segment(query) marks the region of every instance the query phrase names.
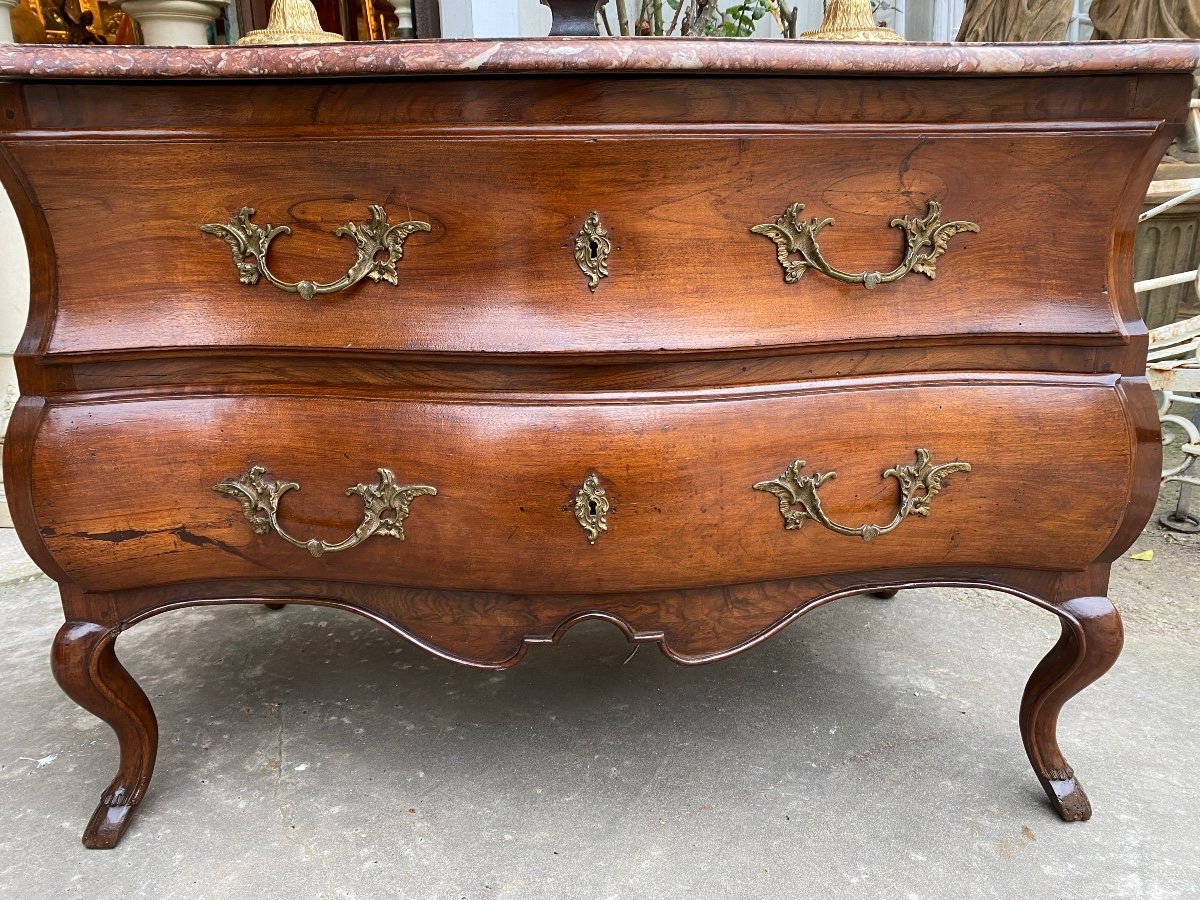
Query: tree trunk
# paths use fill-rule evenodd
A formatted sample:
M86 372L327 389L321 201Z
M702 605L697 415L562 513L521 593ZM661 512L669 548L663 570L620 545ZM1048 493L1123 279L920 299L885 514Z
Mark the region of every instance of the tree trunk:
M968 0L964 17L957 37L957 41L982 42L1063 41L1074 9L1074 0Z

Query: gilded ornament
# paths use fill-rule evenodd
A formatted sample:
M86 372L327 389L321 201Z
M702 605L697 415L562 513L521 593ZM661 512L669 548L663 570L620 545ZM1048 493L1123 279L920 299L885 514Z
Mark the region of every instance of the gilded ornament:
M930 464L931 454L927 449L916 449L917 465L901 465L885 470L882 477L897 479L900 491L899 509L891 522L885 525L867 524L856 527L844 526L833 521L824 513L818 491L824 483L836 477L836 472L803 474L804 460L795 460L777 479L756 483L752 489L776 495L786 530L800 530L806 520L812 519L838 534L861 538L867 542L893 531L910 515L929 516L932 498L940 492L945 478L953 473L967 473L973 469L970 463L959 461L934 466Z
M871 0L826 0L823 19L817 30L801 33L801 40L888 43L902 42L903 38L893 29L881 26L876 23Z
M364 506L364 520L350 537L334 545L317 539L301 540L288 535L277 522L280 500L288 491L299 490L299 484L272 480L263 466L255 466L240 477L223 481L213 486L213 490L235 498L242 504L244 515L256 534L264 535L273 532L294 546L308 550L315 557L352 549L374 535L389 536L401 541L405 539L403 524L410 514L410 504L418 496L438 494L434 487L419 485L399 486L393 471L387 468L378 468L379 482L374 485L359 484L346 490L346 496L361 496Z
M299 294L305 299L341 292L367 278L377 283L383 281L395 286L398 282L396 263L403 258L404 244L407 238L418 231L428 232L432 230L429 223L413 220L389 226L386 213L381 206L372 204L369 208L370 218L366 223L350 223L337 229L334 234L339 237L351 237L357 245L357 258L345 276L331 283L318 283L308 279L289 284L275 277L267 268L267 255L272 241L280 234L291 235L291 229L286 226L260 226L252 221L255 208L244 207L226 223L202 224L201 231L221 238L229 245L240 282L247 285L255 285L261 277L280 290Z
M311 0L273 0L267 28L248 32L238 40L237 45L292 45L333 43L344 42L345 38L339 33L327 32L322 27L315 7Z
M774 223L755 226L750 231L770 238L777 245L777 259L783 269L785 283L794 284L811 268L843 283L862 284L868 289L899 280L913 270L931 279L936 278L936 262L944 253L952 236L964 232L979 233L980 225L967 221L940 222L941 206L937 201L929 200L926 215L920 218L908 216L893 219L890 226L902 229L906 234L907 251L901 263L892 271L885 273L877 271L853 274L837 269L825 260L817 240L820 231L835 223L832 218L812 218L805 222L801 217L805 204L795 203Z
M575 517L585 533L590 544L594 545L601 534L608 531L607 515L611 507L604 489L600 485L598 474L593 473L588 475L575 497L574 508Z
M587 218L576 236L574 253L577 264L588 280L590 290L594 292L602 279L609 276L608 260L613 247L607 231L603 227L598 213L592 212Z

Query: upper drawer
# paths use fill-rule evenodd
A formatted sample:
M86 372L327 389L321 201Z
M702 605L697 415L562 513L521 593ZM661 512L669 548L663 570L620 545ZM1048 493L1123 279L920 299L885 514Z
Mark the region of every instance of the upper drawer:
M524 133L435 138L383 127L378 136L282 138L261 141L118 141L102 135L7 145L48 223L57 280L57 313L46 349L53 353L219 345L472 353L713 351L953 335L1121 335L1110 278L1128 279L1123 265L1110 272L1112 233L1129 173L1151 146L1152 124L1107 124L1056 131L1047 126L738 127L706 134L602 132L595 138ZM369 204L382 206L391 224L419 220L430 227L407 238L395 285L367 279L340 293L307 300L266 283L241 284L227 245L200 226L228 222L243 206L257 209L253 222L292 229L269 244L268 267L285 282L338 280L357 258L354 239L333 235L338 226L367 221ZM792 203L806 204L801 217L834 218L819 236L820 253L833 267L853 273L890 270L901 262L907 241L892 219L925 216L930 199L941 203L942 219L976 222L980 233L955 235L937 263L936 281L917 271L870 291L811 269L788 285L771 239L750 229L776 221ZM594 211L613 242L606 277L593 293L575 258L575 234ZM120 159L119 177L96 169L102 158Z

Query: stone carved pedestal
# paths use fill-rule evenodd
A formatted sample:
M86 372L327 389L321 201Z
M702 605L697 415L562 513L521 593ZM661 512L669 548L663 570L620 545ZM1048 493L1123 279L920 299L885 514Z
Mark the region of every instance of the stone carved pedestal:
M1097 40L1114 40L1156 38L1186 38L1200 36L1200 0L1093 0L1089 14Z
M1175 207L1139 225L1135 247L1135 280L1143 280L1195 269L1200 255L1198 244L1200 237L1200 198ZM1170 324L1189 315L1200 315L1194 285L1187 283L1142 293L1138 297L1139 310L1148 327L1154 328ZM1158 169L1154 181L1174 181L1200 177L1200 164L1174 161L1169 158ZM1177 192L1173 191L1160 196L1152 195L1147 198L1145 209L1150 208L1168 199Z
M1010 0L969 0L956 40L966 42L1000 42L1061 41L1065 39L1074 7L1074 0L1024 0L1017 2Z
M140 25L146 45L158 46L204 46L209 44L208 30L227 4L229 0L112 0L112 5L119 7Z

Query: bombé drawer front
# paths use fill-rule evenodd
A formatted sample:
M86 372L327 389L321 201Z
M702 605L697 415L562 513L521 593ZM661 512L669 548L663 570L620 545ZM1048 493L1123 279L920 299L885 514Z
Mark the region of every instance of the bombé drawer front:
M32 513L49 553L69 579L94 590L227 578L294 578L523 593L586 593L695 587L915 566L1013 565L1066 569L1085 566L1099 555L1125 514L1135 454L1120 390L1111 383L942 381L893 388L881 383L811 387L791 392L580 403L382 401L271 396L218 397L51 406L32 440ZM1087 435L1088 453L1077 454L1079 435Z
M712 351L859 340L882 342L962 333L1112 335L1119 331L1104 274L1121 187L1149 139L1146 129L991 132L963 127L932 133L845 133L575 138L371 139L120 145L83 140L13 147L47 219L57 261L57 313L50 352L212 346L473 353ZM92 162L100 154L122 159L122 179L96 179Z

